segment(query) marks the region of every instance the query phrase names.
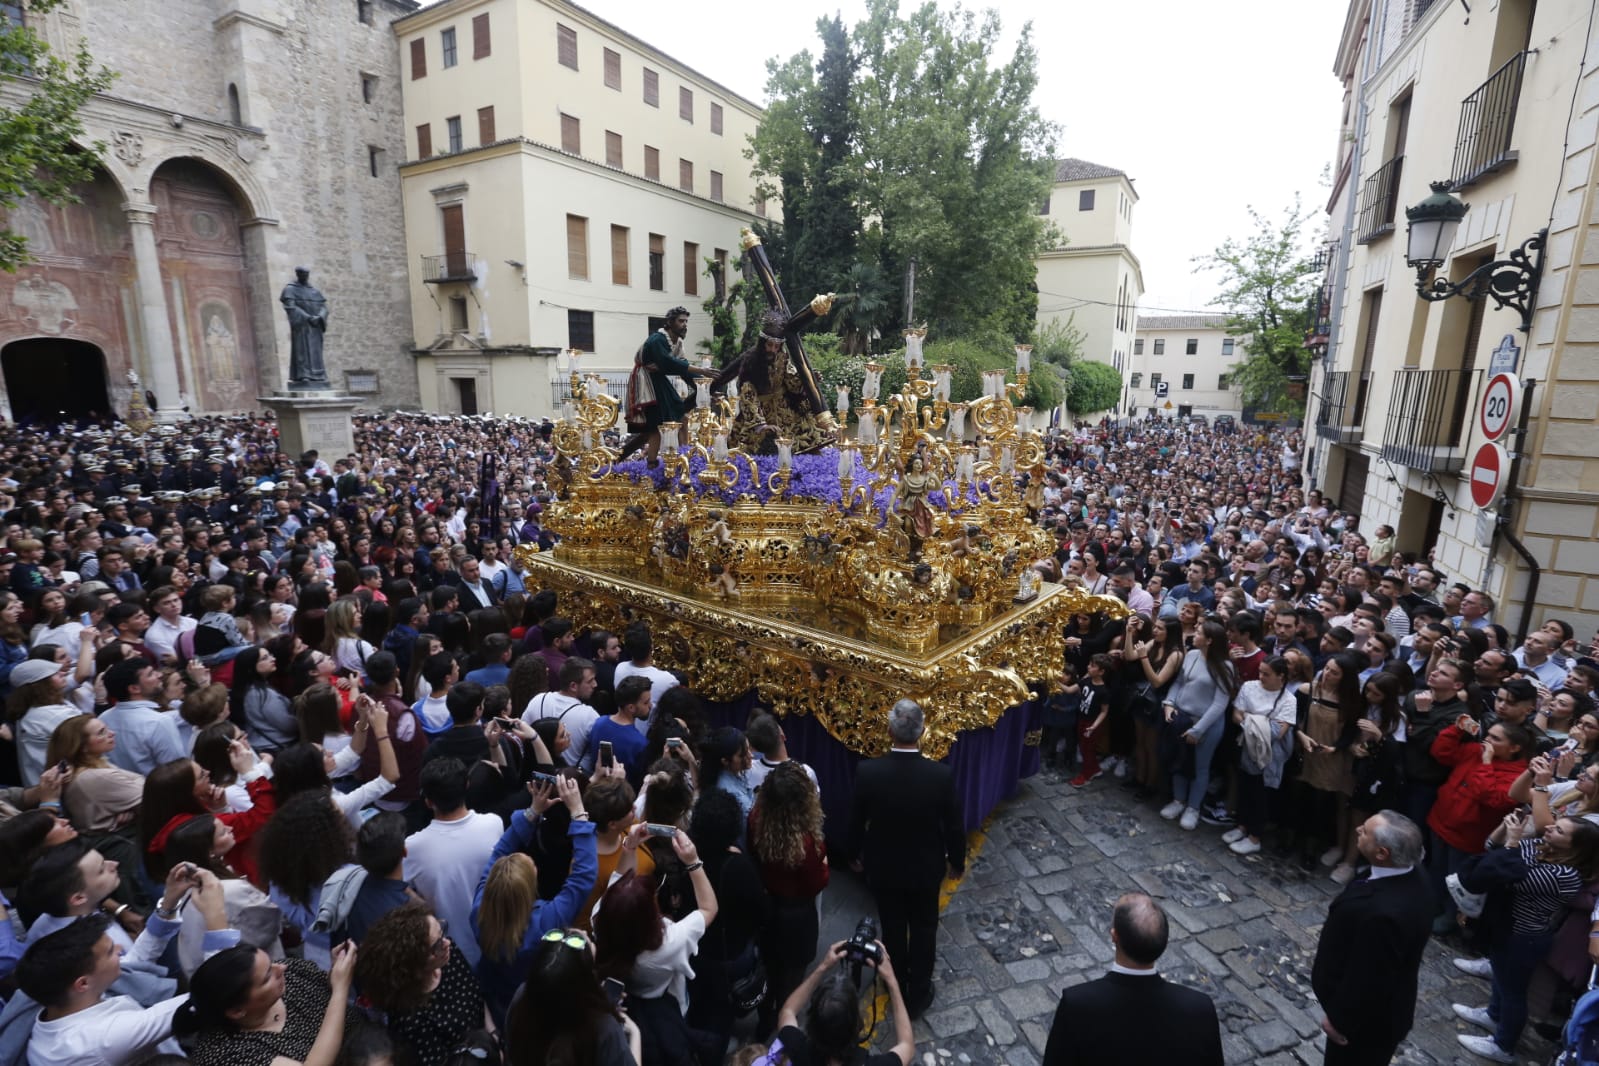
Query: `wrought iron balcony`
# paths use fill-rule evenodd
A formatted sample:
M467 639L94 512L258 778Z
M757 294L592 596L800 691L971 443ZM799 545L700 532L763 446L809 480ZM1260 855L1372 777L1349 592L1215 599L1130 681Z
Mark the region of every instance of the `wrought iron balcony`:
M1353 376L1350 372L1327 369L1323 371L1320 389L1320 403L1316 419L1316 432L1318 437L1337 443L1348 443L1359 439L1361 432L1359 421L1350 422Z
M1512 57L1462 102L1451 180L1454 189L1461 189L1514 162L1519 154L1510 147L1528 52L1521 52Z
M476 280L475 267L475 259L470 252L457 250L440 255L422 256L424 283L433 284L451 282L470 282Z
M1396 371L1390 396L1381 452L1382 459L1422 472L1450 473L1459 471L1465 464L1465 444L1474 412L1475 397L1480 384L1481 370L1424 370L1407 368Z
M1405 156L1400 155L1391 159L1365 180L1361 191L1357 242L1364 244L1393 232L1398 206L1400 180Z

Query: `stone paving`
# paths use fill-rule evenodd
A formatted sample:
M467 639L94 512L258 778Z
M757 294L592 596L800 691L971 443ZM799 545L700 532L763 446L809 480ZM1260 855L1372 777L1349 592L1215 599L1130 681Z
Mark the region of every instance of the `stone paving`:
M1310 874L1267 853L1235 856L1220 841L1221 829L1203 825L1191 833L1161 819L1154 804L1137 802L1108 774L1081 791L1070 788L1064 776L1048 772L1025 782L1017 798L994 813L977 857L947 906L940 933L935 1005L916 1024L919 1062L935 1065L965 1063L1037 1066L1062 988L1103 975L1112 958L1108 929L1113 901L1126 890L1143 889L1160 901L1171 921L1171 943L1159 967L1167 978L1207 992L1217 1005L1228 1064L1321 1064L1324 1041L1308 977L1326 907L1340 889L1322 870ZM1416 1026L1394 1062L1407 1065L1481 1063L1457 1044L1455 1034L1469 1029L1449 1012L1450 1001L1486 1005L1489 984L1453 969L1449 947L1434 938L1423 966ZM858 879L837 868L823 903L823 944L843 939L872 904ZM1528 1028L1517 1062L1548 1064L1556 1049ZM892 1027L885 1020L877 1029L877 1045L889 1046Z

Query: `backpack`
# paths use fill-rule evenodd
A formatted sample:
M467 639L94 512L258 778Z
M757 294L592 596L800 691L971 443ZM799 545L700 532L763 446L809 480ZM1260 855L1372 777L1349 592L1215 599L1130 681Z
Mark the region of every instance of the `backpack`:
M1599 1066L1599 990L1594 987L1599 975L1599 967L1595 967L1590 976L1589 988L1577 1001L1562 1034L1562 1049L1554 1060L1555 1066Z

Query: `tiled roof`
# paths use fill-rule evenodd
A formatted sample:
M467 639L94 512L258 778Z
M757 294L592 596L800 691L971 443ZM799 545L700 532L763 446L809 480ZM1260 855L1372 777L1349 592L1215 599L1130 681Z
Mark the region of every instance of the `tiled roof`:
M1137 319L1136 330L1160 330L1226 328L1227 316L1223 314L1206 314L1204 315L1147 316L1140 315Z
M1055 182L1062 182L1107 178L1120 176L1125 177L1125 172L1119 169L1104 166L1079 159L1069 158L1056 161Z

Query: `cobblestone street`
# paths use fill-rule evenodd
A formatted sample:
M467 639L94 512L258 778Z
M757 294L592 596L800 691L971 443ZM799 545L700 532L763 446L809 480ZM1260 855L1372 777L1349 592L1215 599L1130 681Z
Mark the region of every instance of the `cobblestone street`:
M1136 802L1108 773L1086 789L1074 790L1058 774L1044 773L1025 782L1017 798L994 813L974 862L943 913L934 1005L916 1025L919 1062L1038 1064L1062 988L1103 975L1112 960L1108 929L1113 901L1126 890L1143 889L1159 900L1171 920L1171 943L1158 968L1169 979L1205 991L1217 1004L1228 1064L1321 1064L1320 1012L1310 992L1309 973L1326 908L1339 890L1324 870L1309 874L1268 853L1240 858L1219 842L1222 829L1204 825L1190 833L1160 818L1154 805ZM1456 1032L1468 1031L1448 1009L1451 1002L1486 1005L1489 984L1453 969L1448 947L1434 938L1422 970L1416 1026L1394 1062L1405 1064L1480 1063L1456 1043ZM836 875L823 905L823 943L844 938L871 905L858 878ZM1555 1049L1528 1027L1517 1062L1547 1064ZM877 1043L892 1044L889 1023L878 1024Z

